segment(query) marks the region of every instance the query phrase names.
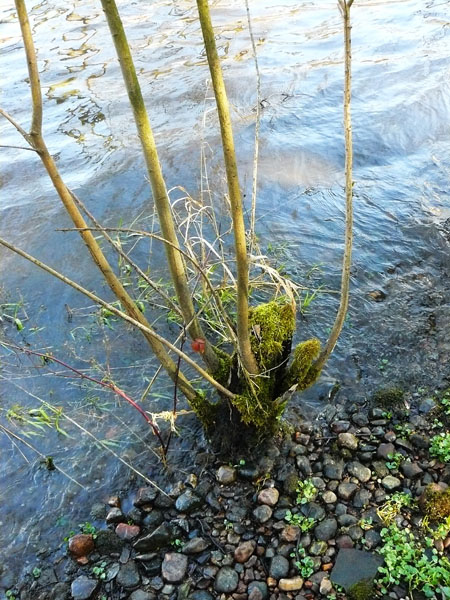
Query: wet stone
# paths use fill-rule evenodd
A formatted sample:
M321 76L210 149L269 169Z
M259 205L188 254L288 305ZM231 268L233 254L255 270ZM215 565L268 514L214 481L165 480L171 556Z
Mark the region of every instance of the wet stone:
M340 433L338 436L337 443L339 447L344 448L351 450L356 450L359 442L357 437L354 434L346 432L347 433Z
M336 533L338 525L334 518L327 518L318 525L314 530L314 534L317 540L323 541L327 541L333 538Z
M250 540L242 543L235 549L234 556L235 560L239 563L246 563L253 553L256 547L256 541Z
M105 530L100 530L97 532L97 536L95 540L95 545L96 549L100 554L104 555L108 555L112 553L120 553L123 547L123 543L113 531L107 529Z
M69 539L68 549L71 554L76 558L84 557L88 555L93 551L95 546L93 536L90 534L77 534Z
M172 533L167 523L163 523L152 532L152 533L140 538L140 539L135 542L134 547L137 552L149 552L156 550L169 544L172 538Z
M162 576L165 581L173 584L181 582L186 574L188 563L188 557L184 554L173 552L175 553L167 553L164 558L161 570Z
M119 523L115 530L116 534L120 539L128 541L136 537L140 532L140 527L136 525L130 525L123 523Z
M317 521L322 520L325 516L325 511L323 507L317 503L311 502L301 506L300 510L304 516L315 519Z
M344 464L333 461L325 464L323 469L323 473L326 478L334 480L340 480L342 477L344 468Z
M134 501L134 506L139 507L137 508L145 507L153 503L157 496L157 491L154 487L148 486L146 487L139 488Z
M236 469L227 465L223 465L217 470L216 474L216 478L218 482L224 485L228 485L236 481L237 473Z
M203 552L209 546L209 542L202 538L198 537L194 537L183 545L183 553L188 554L195 554Z
M203 590L198 590L194 592L189 596L189 600L214 600L213 596L208 592Z
M268 597L268 587L266 583L261 581L252 581L248 586L247 590L248 596L248 600L266 600Z
M72 582L71 587L71 592L73 600L88 600L92 598L98 586L98 581L87 577L83 575L77 578Z
M297 466L299 470L304 476L308 477L311 475L312 471L311 467L310 462L307 457L303 456L297 456L296 461Z
M276 505L278 501L279 497L279 491L273 487L269 487L271 488L266 488L262 490L258 495L258 501L260 504L267 505L272 507Z
M325 503L328 504L332 504L336 502L337 501L337 497L335 493L329 490L327 490L322 494L322 498Z
M106 521L108 524L119 523L123 521L124 517L123 513L120 508L116 507L113 507L108 513L106 517Z
M353 500L353 506L356 508L362 508L368 505L371 499L372 493L368 490L363 488L357 491Z
M188 513L192 512L203 504L203 500L198 496L190 489L188 489L176 499L175 506L176 509L181 512Z
M414 479L422 475L423 471L418 464L414 462L405 461L400 465L400 469L404 476L410 479Z
M381 483L384 488L389 491L393 491L401 486L401 481L397 478L391 475L388 475L382 479Z
M154 598L153 594L151 594L142 590L135 590L131 595L129 599L130 600L154 600Z
M303 586L303 579L299 576L288 579L282 579L278 582L278 586L280 590L285 591L296 591L300 590Z
M266 522L271 518L272 514L272 510L269 506L265 505L262 505L258 507L253 511L254 518L261 523L265 523Z
M347 470L349 474L356 478L361 482L364 483L369 481L371 477L371 470L360 463L356 461L347 464Z
M342 483L338 485L337 493L338 491L338 496L344 500L350 500L350 499L356 491L357 489L357 485L353 483Z
M275 555L271 561L270 568L269 572L271 577L278 580L282 578L287 576L289 572L289 562L284 556L280 555Z
M338 554L335 565L331 573L331 581L335 584L342 586L347 591L354 585L363 580L373 581L377 575L378 569L383 563L383 558L378 555L364 551L352 549L341 549Z
M120 569L116 578L116 582L123 587L127 589L131 589L137 587L140 583L141 580L137 565L134 561L130 561L124 565L122 565Z
M239 577L237 572L232 568L228 566L220 568L217 574L214 583L214 588L217 592L224 593L231 593L235 591L238 585L239 581Z
M384 443L380 444L377 450L377 456L384 459L384 460L388 460L389 455L395 453L395 448L394 444L390 443Z
M300 532L299 528L293 525L286 525L288 526L284 527L281 533L280 537L281 541L289 543L293 543L294 542L298 539Z

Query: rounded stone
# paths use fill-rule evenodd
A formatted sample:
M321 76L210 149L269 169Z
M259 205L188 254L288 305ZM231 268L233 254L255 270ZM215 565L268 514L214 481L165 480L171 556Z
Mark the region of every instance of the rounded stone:
M269 506L265 505L262 505L258 507L253 511L253 514L257 521L261 523L265 523L266 522L271 518L272 514L272 510Z
M351 450L356 450L358 446L359 440L355 435L351 433L345 432L338 435L337 443L339 447L344 448Z
M223 465L217 470L216 474L216 478L219 483L226 485L228 485L236 481L237 473L236 469L232 467L227 465Z
M337 502L337 497L335 493L329 490L327 490L322 494L322 498L325 503L328 504L332 504L336 502Z
M280 590L285 591L296 591L300 590L303 586L303 579L299 576L288 579L282 579L278 582L278 586Z
M183 545L183 553L188 555L192 554L196 554L202 552L209 546L209 542L202 538L198 537L194 537Z
M116 579L117 584L125 588L130 589L137 587L140 583L141 579L136 563L133 561L129 561L129 562L121 566Z
M235 549L234 556L236 562L241 563L245 563L250 557L253 553L256 547L256 540L249 540L242 543Z
M339 497L345 500L349 500L357 490L357 485L353 483L349 482L350 483L343 483L339 484L337 491Z
M348 473L359 480L360 482L365 483L369 481L371 477L371 470L360 463L356 461L347 464L347 469Z
M397 478L391 475L388 475L382 479L381 483L384 488L389 491L393 491L401 486L401 481Z
M338 526L337 521L333 518L327 518L318 525L317 526L314 531L314 534L317 540L323 541L327 541L331 539L335 536Z
M175 508L180 512L188 513L192 512L203 504L203 500L198 496L190 489L188 489L177 498L175 504Z
M88 555L93 551L95 546L92 534L77 534L69 539L69 543L68 548L70 553L76 558L84 557Z
M173 552L175 553L167 553L164 558L161 569L161 573L164 580L169 583L178 583L182 581L186 573L188 564L188 557L184 554Z
M254 593L254 590L258 590L260 593L260 597L264 600L268 597L268 587L266 583L262 581L253 581L248 585L247 592L250 599L251 594Z
M140 527L136 525L130 525L123 523L119 523L115 530L117 536L121 539L127 541L131 540L137 536L140 532Z
M214 588L217 592L224 593L231 593L235 591L238 585L239 581L239 576L237 572L232 568L228 566L220 568L216 576L214 584Z
M275 555L271 561L270 568L269 572L270 576L277 580L278 580L287 576L289 572L289 562L284 556L280 555Z
M273 487L269 487L271 488L266 488L260 491L258 495L258 502L263 505L267 505L272 507L276 505L278 501L279 497L279 491Z

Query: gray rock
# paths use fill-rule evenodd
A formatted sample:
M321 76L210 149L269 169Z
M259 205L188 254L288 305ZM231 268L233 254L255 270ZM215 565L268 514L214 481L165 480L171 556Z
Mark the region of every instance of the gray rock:
M145 516L142 522L142 526L148 529L153 530L159 526L164 520L163 513L159 510L153 510Z
M213 596L208 592L203 590L199 590L194 592L189 596L189 600L214 600Z
M318 525L316 527L314 530L314 534L317 540L323 541L327 541L333 538L335 535L338 527L337 522L334 518L327 518Z
M421 435L417 433L413 433L410 437L410 441L414 446L418 448L427 449L429 446L430 441L428 436L424 435Z
M99 581L89 578L83 575L78 577L72 582L71 587L71 592L73 600L89 600L93 595L97 589Z
M389 455L394 454L395 452L395 448L394 444L390 443L383 443L381 444L380 444L377 450L377 456L384 459L384 460L388 460Z
M224 485L228 485L236 481L237 473L236 469L232 467L227 465L223 465L217 470L216 474L216 478L218 482Z
M179 511L185 513L190 513L201 506L202 506L203 502L202 498L196 495L191 489L187 489L186 491L177 498L175 504L175 508Z
M323 469L323 473L326 478L334 480L340 480L342 477L344 468L344 464L340 462L330 461L325 464Z
M262 600L266 600L268 597L268 587L266 583L262 581L252 581L248 586L247 591L249 598L252 593L255 589L259 590Z
M139 508L148 506L152 504L155 500L158 492L155 488L151 486L139 488L134 501L134 506Z
M161 548L168 545L172 539L173 535L172 532L167 523L163 523L152 532L152 533L140 538L134 543L134 547L137 552L150 552Z
M323 507L317 503L313 502L306 503L308 504L301 505L300 509L302 514L307 517L312 518L318 521L322 520L325 516L325 511Z
M188 563L188 557L183 554L174 552L172 553L167 553L164 558L161 569L162 577L166 582L175 584L182 581L186 574Z
M49 600L68 600L70 592L70 586L66 583L59 582L52 586L51 592Z
M121 566L115 581L121 586L127 589L131 589L136 587L140 584L141 578L136 564L133 560Z
M377 476L379 477L383 477L389 474L389 470L386 466L385 462L379 461L374 461L372 464L373 467Z
M275 506L277 504L279 497L279 491L274 487L270 487L268 488L262 489L258 495L258 502L261 504L267 505L271 507Z
M335 493L329 490L326 490L322 495L322 500L327 504L331 504L337 502L337 497Z
M383 558L378 555L369 552L347 548L341 548L337 556L336 562L331 574L331 582L342 587L347 591L353 586L362 581L372 582L377 575L378 569L384 562Z
M214 583L214 588L217 592L224 593L231 593L235 591L238 585L239 581L239 576L237 572L232 568L228 566L220 568L217 574Z
M338 485L337 492L339 497L345 500L350 500L350 499L356 491L357 489L357 485L353 483L349 482L350 483L342 483Z
M304 476L309 477L312 473L311 465L310 462L307 457L303 456L297 456L296 461L297 466L299 470Z
M269 572L270 576L277 580L278 580L287 576L289 572L289 562L284 556L277 554L272 558Z
M380 545L381 541L382 541L381 536L375 529L371 529L367 531L366 530L365 535L366 545L367 549L371 549L376 547Z
M417 463L415 462L404 461L400 466L400 469L404 476L410 479L414 479L422 475L423 471Z
M382 479L381 483L384 488L389 491L393 491L401 486L401 481L397 478L391 475L388 475Z
M105 504L101 503L94 503L91 508L90 515L94 520L98 520L105 519L106 513L106 508Z
M356 461L347 464L347 469L348 473L359 480L360 482L365 483L369 481L371 477L371 470L360 463Z
M368 505L371 499L372 495L370 491L364 488L357 491L353 500L353 506L356 508L362 508Z
M352 433L345 432L338 435L337 443L339 447L344 448L351 450L356 450L358 446L359 442L358 438Z
M202 538L198 537L194 537L183 545L183 553L188 555L192 554L196 554L202 552L209 546L209 542Z
M138 589L132 593L129 599L130 600L154 600L154 595L148 592L141 590Z
M253 514L257 521L261 522L259 523L264 523L268 521L271 517L273 512L271 508L269 506L265 505L261 505L256 508L253 512Z
M106 521L108 524L119 523L123 521L124 517L123 513L120 508L116 507L113 507L108 513L106 517Z

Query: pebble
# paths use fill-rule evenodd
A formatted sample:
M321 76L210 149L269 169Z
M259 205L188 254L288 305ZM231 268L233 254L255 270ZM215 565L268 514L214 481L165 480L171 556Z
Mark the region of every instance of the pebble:
M273 487L269 487L271 488L266 488L260 491L258 495L258 501L260 504L267 505L271 507L276 505L279 499L279 491Z
M343 483L339 484L338 489L337 487L338 496L344 500L350 500L356 491L358 486L355 484L350 482L348 483Z
M389 455L394 454L395 452L395 447L393 443L383 443L378 446L377 452L377 456L386 460L388 460Z
M228 485L236 481L237 475L237 470L233 467L227 465L223 465L217 470L216 474L216 478L218 482L224 485Z
M73 600L88 600L92 597L96 590L98 586L98 581L94 579L89 578L83 575L78 577L72 582L71 587L71 592Z
M299 576L288 579L283 578L278 582L278 586L280 590L285 591L296 591L300 590L303 586L304 580Z
M117 584L125 588L130 589L137 587L140 583L141 579L137 565L134 560L129 562L121 566L116 579Z
M272 516L272 510L269 506L265 505L261 505L254 509L253 514L257 521L261 523L266 523Z
M242 543L235 549L234 553L234 557L235 561L239 563L246 563L256 549L256 540L250 540Z
M337 502L337 497L335 493L329 490L327 490L322 494L322 498L325 503L328 504L332 504L336 502Z
M337 443L339 447L344 448L351 450L355 450L358 448L359 440L355 435L351 433L346 432L344 433L339 433Z
M399 488L401 485L401 481L397 478L391 475L388 475L382 479L381 483L384 488L389 491L392 491Z
M188 563L188 557L181 553L172 552L165 554L161 569L161 573L164 581L175 584L181 582L186 574Z
M278 580L287 576L289 572L289 562L284 556L277 554L272 559L270 565L269 573L272 578Z
M191 489L188 489L176 499L175 504L175 508L179 511L185 513L190 513L201 506L202 506L203 502L202 498L196 495Z
M93 536L90 534L77 534L69 539L68 547L69 551L74 557L78 559L83 558L90 554L94 549L95 545L94 544Z
M157 494L157 490L154 487L148 486L146 487L142 487L138 489L134 502L134 506L139 507L137 508L146 507L152 504L156 498Z
M314 534L317 540L322 541L327 541L331 539L335 536L338 526L337 521L333 518L328 518L319 523L314 530Z
M364 483L369 481L372 475L371 470L360 463L356 461L348 464L347 466L347 470L350 475L357 478L360 482Z
M237 572L229 566L220 568L216 576L214 584L214 588L217 592L224 593L231 593L235 591L238 586L239 581L239 577Z
M128 541L133 539L139 535L140 531L140 527L136 525L130 525L123 523L119 523L115 530L116 534L120 539Z
M108 513L106 517L106 522L109 524L119 523L123 521L124 517L123 513L121 509L117 507L113 507Z

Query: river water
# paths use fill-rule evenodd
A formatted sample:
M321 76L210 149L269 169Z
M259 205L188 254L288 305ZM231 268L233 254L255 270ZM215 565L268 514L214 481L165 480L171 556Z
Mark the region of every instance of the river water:
M413 395L441 384L449 373L449 242L450 106L449 95L450 3L440 0L356 0L353 9L353 90L355 233L351 307L342 338L321 382L293 404L310 412L324 408L332 383L341 382L341 397L363 403L377 387L397 382ZM89 518L91 504L138 485L140 479L108 452L108 448L161 485L186 475L204 444L195 419L186 416L174 441L168 469L163 469L151 450L154 439L133 411L103 390L63 376L68 373L4 351L2 359L0 422L45 456L52 455L55 463L83 487L56 471L47 471L34 450L5 433L0 436L0 588L7 589L25 573L63 552L62 541L67 532ZM343 77L342 25L335 2L250 1L261 75L262 111L257 227L262 250L294 280L313 287L338 288L344 222L342 97ZM44 131L64 179L103 223L114 226L139 222L151 227L153 208L144 167L118 67L99 3L88 0L28 2L39 60L44 96ZM200 189L201 148L205 151L213 193L219 201L223 196L223 169L206 63L193 1L119 2L158 143L168 187L182 186L194 197ZM100 378L107 375L139 399L156 368L139 336L114 323L102 323L85 299L7 251L1 250L2 338L45 350ZM1 235L89 288L110 298L76 233L57 230L71 226L36 156L27 150L1 148ZM244 192L250 197L256 94L255 71L243 2L214 2L213 16L228 89ZM1 0L2 18L0 37L2 79L1 106L25 127L30 122L30 101L18 24L11 1ZM89 435L63 419L60 423L70 437L27 425L20 427L5 414L14 405L38 407L42 399L60 407L104 444L98 447ZM300 339L315 333L324 340L336 310L336 295L323 293L300 319ZM171 408L173 390L164 377L159 377L144 405L152 412ZM12 127L1 120L1 145L22 146L23 142ZM161 249L154 245L149 266L154 277L164 277ZM148 261L149 246L141 243L134 254L144 269ZM158 324L174 338L178 329L160 320ZM369 293L380 289L387 297L376 303ZM19 317L25 329L16 332L13 319ZM173 200L184 194L174 189Z

